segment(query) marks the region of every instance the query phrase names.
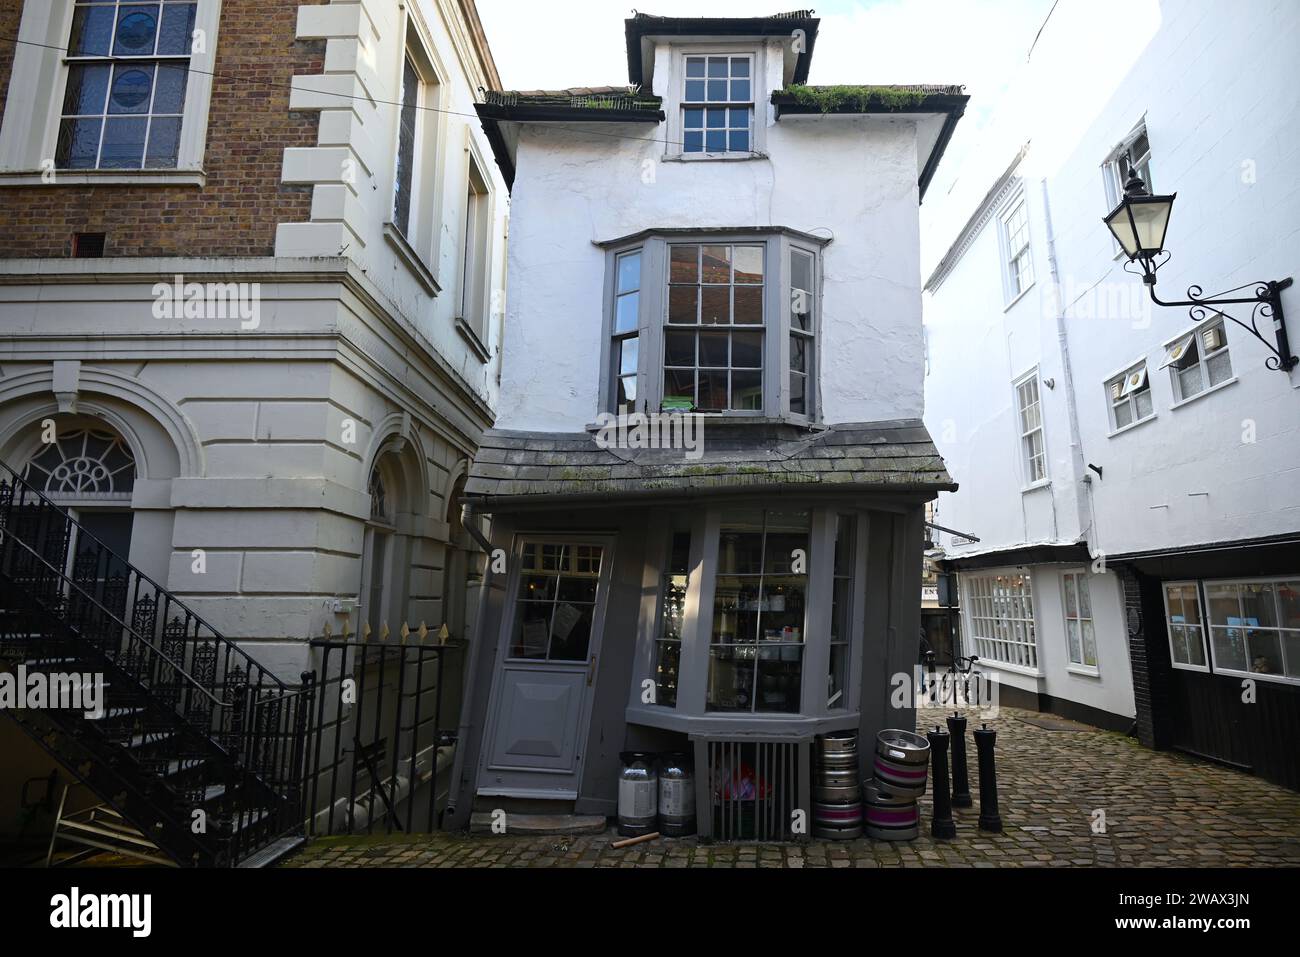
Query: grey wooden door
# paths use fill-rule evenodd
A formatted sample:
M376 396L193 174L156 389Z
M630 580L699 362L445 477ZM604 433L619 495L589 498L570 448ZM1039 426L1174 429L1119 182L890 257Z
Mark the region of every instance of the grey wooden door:
M524 538L516 549L513 580L505 613L477 790L479 794L562 799L577 798L599 655L601 633L611 564L611 542L606 539Z

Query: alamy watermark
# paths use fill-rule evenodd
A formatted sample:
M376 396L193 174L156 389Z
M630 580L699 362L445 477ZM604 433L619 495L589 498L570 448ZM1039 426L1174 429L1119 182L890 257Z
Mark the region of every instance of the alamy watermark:
M103 673L48 673L28 670L26 664L19 664L15 671L0 673L0 710L81 710L87 720L98 720L104 716L105 685Z
M597 418L596 444L603 449L672 449L684 451L685 460L698 461L703 455L704 416L685 412L628 413L626 407L620 407L619 414L601 413Z
M996 675L973 671L969 673L950 671L927 672L921 665L915 665L912 674L901 672L892 675L890 703L895 709L914 708L965 708L975 710L986 720L997 719L999 712L999 682Z
M172 283L160 282L153 286L151 292L154 297L153 314L154 318L167 320L190 319L218 320L238 319L242 330L258 329L260 322L260 282L186 282L183 275L177 273Z

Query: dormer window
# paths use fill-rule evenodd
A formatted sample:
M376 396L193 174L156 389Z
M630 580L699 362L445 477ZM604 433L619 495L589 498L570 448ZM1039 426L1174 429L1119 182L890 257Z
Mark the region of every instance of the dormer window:
M682 104L683 153L708 155L747 154L752 151L754 104L753 57L748 55L685 56Z

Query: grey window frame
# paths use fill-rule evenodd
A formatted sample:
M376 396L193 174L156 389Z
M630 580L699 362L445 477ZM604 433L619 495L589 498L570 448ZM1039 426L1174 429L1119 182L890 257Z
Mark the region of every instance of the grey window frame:
M818 424L821 407L820 356L824 287L824 254L828 240L780 228L768 230L649 230L623 240L597 244L606 252L598 413L618 414L613 348L618 257L640 249L642 268L639 314L638 398L634 412L658 412L663 401L663 375L664 333L667 326L669 247L675 244L764 245L763 409L698 413L704 416L743 419L780 419L802 424ZM793 248L813 255L815 284L807 412L791 414L788 372L790 357L790 256Z
M627 720L644 721L656 726L688 728L700 719L722 726L750 727L809 721L840 723L860 713L862 672L866 652L864 642L868 611L867 591L870 578L871 511L849 500L800 503L810 511L807 601L802 667L801 709L798 713L709 711L707 705L707 684L722 515L732 505L769 508L773 506L722 499L690 514L689 579L682 633L676 706L641 704L644 681L655 679L655 653L660 624L660 573L668 557L673 532L689 530L686 524L666 519L670 512L652 512L647 525L648 558L643 574L635 666L629 694ZM830 576L816 573L815 568L833 568L837 518L842 514L854 518L853 583L850 593L850 635L845 706L828 706L829 634L833 584Z

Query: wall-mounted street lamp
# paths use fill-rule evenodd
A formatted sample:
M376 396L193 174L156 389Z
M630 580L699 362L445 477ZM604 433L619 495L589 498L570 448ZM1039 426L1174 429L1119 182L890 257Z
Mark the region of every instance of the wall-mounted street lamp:
M1219 316L1230 320L1251 334L1273 353L1266 361L1267 368L1288 371L1300 363L1300 359L1291 354L1280 296L1281 292L1292 285L1293 279L1249 283L1210 297L1204 296L1200 285L1189 286L1187 300L1166 302L1155 296L1156 273L1169 259L1170 254L1164 250L1165 235L1176 195L1151 195L1142 179L1134 172L1126 183L1124 198L1104 221L1119 242L1130 262L1138 264L1153 302L1161 306L1189 307L1189 313L1195 323ZM1249 325L1213 307L1235 304L1253 304ZM1276 348L1260 333L1257 322L1260 317L1273 320ZM1253 295L1234 298L1231 294L1252 290Z

